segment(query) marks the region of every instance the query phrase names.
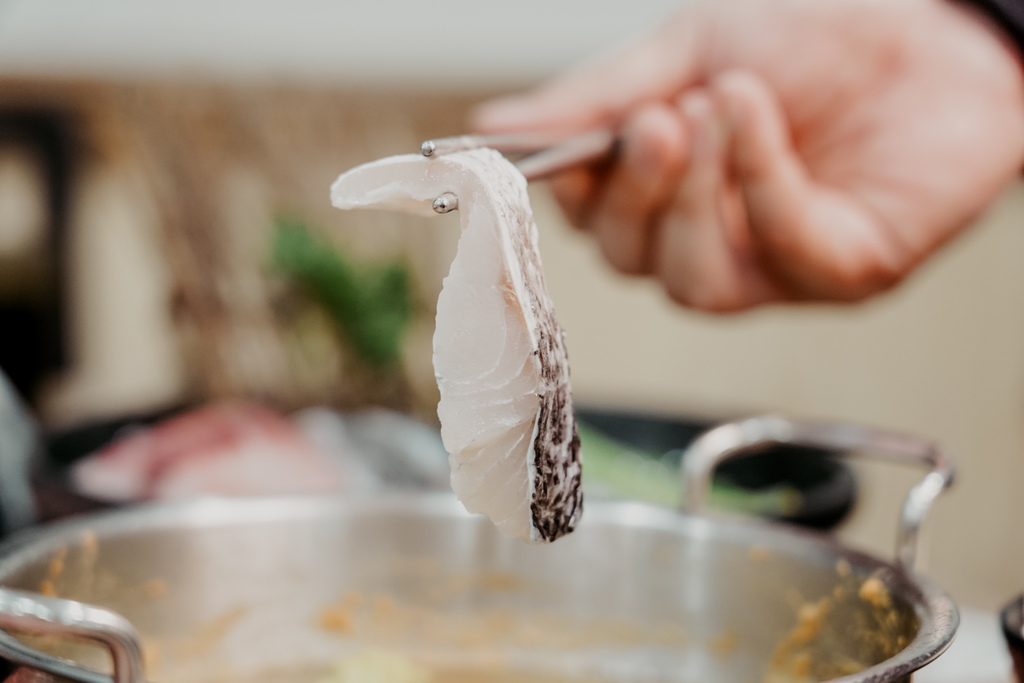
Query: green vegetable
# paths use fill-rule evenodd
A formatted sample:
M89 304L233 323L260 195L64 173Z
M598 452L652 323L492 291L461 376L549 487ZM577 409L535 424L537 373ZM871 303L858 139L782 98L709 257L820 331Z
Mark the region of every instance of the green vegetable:
M314 237L301 221L278 218L272 252L273 265L296 279L310 296L329 313L360 359L374 367L383 368L396 364L401 357L404 334L411 320L412 312L409 270L402 262L395 262L379 265L355 264L348 260L326 240Z
M594 430L578 423L583 461L584 484L612 497L644 501L676 508L683 503L679 470L662 462L657 455L631 448ZM800 492L788 486L777 486L757 491L750 491L731 485L718 478L713 481L708 503L713 507L749 514L780 516L794 513L801 504Z
M584 465L583 470L585 484L593 485L613 497L640 500L671 507L679 506L681 499L678 474L651 455L632 450L620 443L578 423Z

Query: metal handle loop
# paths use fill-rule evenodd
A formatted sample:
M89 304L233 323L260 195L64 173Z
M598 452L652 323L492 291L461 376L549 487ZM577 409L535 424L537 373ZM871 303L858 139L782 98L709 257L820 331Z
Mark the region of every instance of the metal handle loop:
M17 664L82 683L144 683L141 642L137 632L129 621L115 612L88 604L0 587L0 628L95 641L107 647L113 659L113 675L109 676L67 660L53 658L18 641L5 632L0 635L6 642L10 658Z
M796 421L774 416L764 416L724 424L709 430L695 440L683 453L681 472L686 511L697 515L704 511L713 473L719 464L736 456L754 451L769 445L785 444L830 449L872 456L879 459L928 468L930 472L909 493L903 505L898 527L896 547L896 560L899 568L912 571L916 557L919 530L935 499L953 483L955 468L946 454L934 443L912 436L853 425Z

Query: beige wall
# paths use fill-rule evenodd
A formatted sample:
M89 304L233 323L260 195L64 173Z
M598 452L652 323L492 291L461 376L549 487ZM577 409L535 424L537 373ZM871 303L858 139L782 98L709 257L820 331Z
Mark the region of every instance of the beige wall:
M160 247L159 228L153 207L125 173L107 167L91 165L83 169L76 184L69 232L67 333L72 340L71 367L66 375L54 378L44 392L41 407L50 424L58 425L114 415L140 414L175 404L187 392L186 375L170 315L170 275Z

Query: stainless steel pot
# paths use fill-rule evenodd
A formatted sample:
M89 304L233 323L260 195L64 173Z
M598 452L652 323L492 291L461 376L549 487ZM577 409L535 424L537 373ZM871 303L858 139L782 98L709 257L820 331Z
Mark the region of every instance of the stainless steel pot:
M954 636L959 616L948 594L912 569L917 531L934 498L952 482L952 466L938 449L917 439L853 427L800 423L769 417L722 425L695 441L683 461L689 514L632 503L589 503L582 526L572 535L549 546L531 546L501 537L485 519L468 515L451 496L409 495L356 500L332 499L215 500L136 508L69 521L10 541L0 551L0 655L23 666L9 682L139 683L143 643L162 652L163 681L261 680L256 672L274 669L315 671L373 641L452 666L482 662L534 673L594 676L604 680L700 682L761 680L774 656L777 668L814 666L833 675L854 661L868 667L837 679L846 683L902 681L943 652ZM700 514L715 464L773 442L880 454L930 469L904 504L895 562L884 561L842 546L829 537L758 522L708 518ZM71 637L101 644L100 650L69 644ZM17 630L51 634L41 640L13 634ZM307 681L293 672L280 681ZM61 598L38 595L40 588Z

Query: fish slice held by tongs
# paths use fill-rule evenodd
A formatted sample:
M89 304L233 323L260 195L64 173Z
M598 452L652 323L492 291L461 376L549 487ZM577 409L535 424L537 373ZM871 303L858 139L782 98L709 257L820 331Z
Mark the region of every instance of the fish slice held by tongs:
M491 148L507 156L522 156L514 163L528 181L539 180L574 166L597 161L614 156L619 141L611 129L599 128L567 137L541 133L516 133L489 135L467 135L433 139L424 141L419 148L424 157L433 157L455 152L484 147ZM447 213L458 208L457 197L447 193L434 200L433 208L436 213Z

